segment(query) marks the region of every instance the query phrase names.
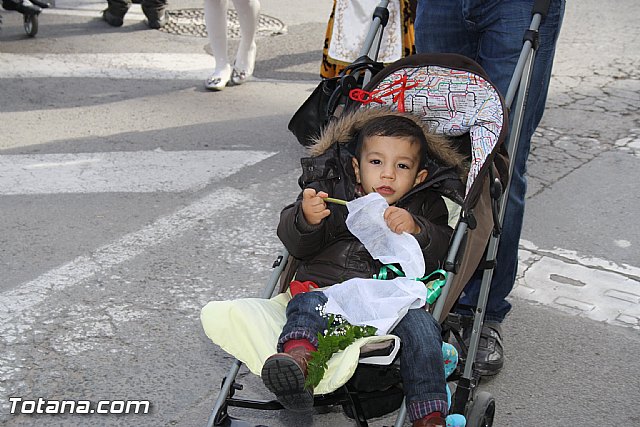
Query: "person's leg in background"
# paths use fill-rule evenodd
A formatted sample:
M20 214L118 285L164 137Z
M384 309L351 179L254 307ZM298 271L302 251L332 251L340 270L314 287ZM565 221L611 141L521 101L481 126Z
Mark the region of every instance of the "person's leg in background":
M167 20L166 14L167 0L141 0L141 7L143 12L147 18L147 23L150 29L157 29L161 28L166 24Z
M475 59L478 48L478 35L469 23L465 21L463 4L461 0L418 0L416 10L415 25L415 42L417 53L456 53Z
M124 17L132 3L131 0L107 0L108 7L104 10L102 15L104 20L110 25L115 27L119 27L123 25L123 21Z
M435 48L440 52L462 53L477 61L486 71L490 79L502 94L506 93L523 45L523 37L531 22L533 0L498 0L491 2L472 0L445 1L441 0L421 0L418 5L418 13L416 25L416 43L418 52L433 52ZM548 16L544 20L540 28L540 46L537 52L517 151L509 195L507 202L495 268L485 314L485 322L476 360L476 367L481 374L488 375L496 374L502 368L504 360L500 324L512 307L506 299L514 286L518 263L518 247L523 220L526 189L526 163L529 152L531 139L544 111L554 54L564 12L564 0L552 0ZM476 306L480 287L480 279L474 279L467 286L460 303L471 306ZM463 32L478 42L470 42L458 32ZM468 30L450 30L451 24Z
M210 46L215 62L214 72L211 75L205 82L205 87L210 90L217 91L223 90L231 78L231 67L228 57L227 28L227 16L228 0L204 0L204 14L206 27Z
M526 189L526 164L533 134L541 119L544 111L557 39L560 31L564 9L564 0L552 0L549 13L540 27L540 45L536 53L529 92L516 154L514 167L497 257L497 266L494 272L485 318L489 321L502 322L512 306L505 299L513 287L517 271L517 254L524 213ZM532 0L500 1L493 11L484 11L485 23L480 16L476 16L482 33L476 60L485 70L494 84L502 94L506 93L523 45L523 36L531 21ZM465 302L474 305L477 301L479 283L465 290Z
M233 67L232 75L231 79L233 84L238 85L243 83L253 74L257 50L256 37L259 18L260 4L259 0L233 0L234 7L237 13L240 27L240 32L241 38Z
M536 53L529 92L524 113L522 127L515 156L514 165L494 271L485 314L485 323L476 360L476 368L483 375L497 374L503 366L504 360L501 324L512 307L506 299L514 286L518 265L518 250L524 215L526 191L526 167L532 136L542 117L544 111L557 39L559 35L564 9L564 0L552 0L549 13L540 27L540 45ZM523 46L523 35L531 24L533 0L502 1L495 4L476 8L469 17L477 23L481 35L476 61L484 68L491 80L502 94L506 94ZM476 306L481 281L477 278L467 286L461 304Z

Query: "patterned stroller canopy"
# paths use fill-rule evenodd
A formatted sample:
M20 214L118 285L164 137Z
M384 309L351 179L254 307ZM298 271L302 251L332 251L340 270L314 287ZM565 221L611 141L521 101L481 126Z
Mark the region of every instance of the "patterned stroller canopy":
M484 71L478 64L465 57L454 54L425 55L411 56L398 61L384 69L373 78L365 88L352 90L349 97L365 108L372 108L386 106L401 112L410 112L419 116L429 127L435 133L451 136L469 134L471 146L470 166L466 184L465 200L476 200L480 185L474 185L478 177L488 169L488 160L492 158L505 139L507 131L507 115L502 98L495 87L489 82Z

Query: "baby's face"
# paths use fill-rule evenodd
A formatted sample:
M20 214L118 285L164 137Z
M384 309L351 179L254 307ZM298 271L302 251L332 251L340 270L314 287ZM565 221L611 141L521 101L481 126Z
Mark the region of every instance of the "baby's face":
M427 170L419 170L420 164L420 147L418 143L412 143L411 138L404 137L372 136L366 139L363 144L360 160L353 158L353 165L357 180L362 186L366 194L374 191L380 194L386 201L391 206L411 190L414 186L424 181L427 175Z

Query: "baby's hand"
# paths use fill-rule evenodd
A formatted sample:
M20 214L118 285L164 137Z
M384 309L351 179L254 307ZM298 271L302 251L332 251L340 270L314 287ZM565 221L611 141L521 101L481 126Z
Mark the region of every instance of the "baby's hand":
M417 234L420 232L420 228L416 223L412 215L407 210L392 206L385 209L384 218L389 228L395 233L400 234L403 232L407 232L411 234Z
M303 215L308 224L315 225L319 224L323 219L330 215L330 210L327 208L323 198L328 197L327 193L321 191L317 193L313 188L308 188L303 191L302 207Z

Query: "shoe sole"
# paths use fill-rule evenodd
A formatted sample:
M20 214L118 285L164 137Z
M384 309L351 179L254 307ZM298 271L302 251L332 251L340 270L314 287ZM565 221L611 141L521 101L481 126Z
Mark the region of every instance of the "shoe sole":
M302 412L307 411L313 407L313 394L307 389L305 389L305 379L304 374L300 368L294 360L285 356L273 356L265 362L261 372L261 377L265 386L276 395L278 401L287 409Z
M230 79L225 84L224 86L218 86L210 85L210 86L205 82L204 86L206 90L210 91L217 92L224 90L226 87L230 87L234 86Z

